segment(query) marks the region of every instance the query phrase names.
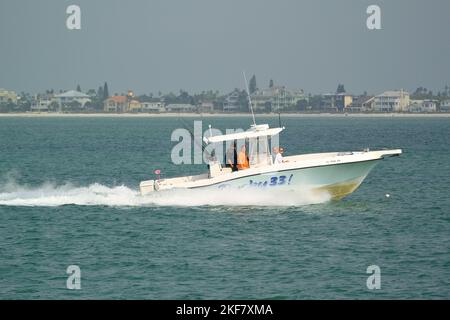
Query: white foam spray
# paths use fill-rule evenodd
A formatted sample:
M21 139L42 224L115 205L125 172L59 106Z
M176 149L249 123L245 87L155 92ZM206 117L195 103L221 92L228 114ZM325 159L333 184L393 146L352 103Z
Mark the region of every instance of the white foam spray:
M237 190L233 189L221 190L172 190L153 193L142 197L138 190L130 188L125 185L110 187L97 183L86 186L76 186L70 183L59 185L52 183L46 183L37 187L27 187L10 181L0 187L0 206L32 206L53 207L67 205L92 206L131 207L152 206L181 206L185 207L196 206L297 206L320 203L330 200L330 196L326 193L296 192L277 191L272 189L253 189Z

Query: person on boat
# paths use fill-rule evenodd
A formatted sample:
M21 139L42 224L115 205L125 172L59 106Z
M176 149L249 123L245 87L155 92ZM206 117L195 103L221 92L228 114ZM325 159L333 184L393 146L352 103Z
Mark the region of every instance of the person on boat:
M273 159L272 163L275 164L276 156L278 153L278 149L277 147L273 147L272 152L272 161Z
M278 148L275 147L274 150L275 155L274 164L281 164L287 162L287 161L283 159L283 155L282 154L284 153L284 149L280 147Z
M233 172L238 170L236 165L237 161L237 154L236 145L236 141L234 141L230 146L226 152L225 167L231 168Z
M246 151L246 147L244 143L242 146L237 158L237 166L238 170L244 170L250 168L249 161Z

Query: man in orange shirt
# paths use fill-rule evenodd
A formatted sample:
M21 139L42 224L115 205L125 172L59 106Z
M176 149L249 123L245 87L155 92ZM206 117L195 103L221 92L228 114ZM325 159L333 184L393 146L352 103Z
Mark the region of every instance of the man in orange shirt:
M249 162L249 160L246 153L246 148L245 144L242 146L237 158L237 168L240 170L248 169L250 167Z

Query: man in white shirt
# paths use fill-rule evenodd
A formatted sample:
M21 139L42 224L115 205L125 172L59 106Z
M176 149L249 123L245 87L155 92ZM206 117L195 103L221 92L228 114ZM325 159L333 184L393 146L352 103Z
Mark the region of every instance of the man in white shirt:
M283 160L282 152L283 154L284 150L283 148L274 148L275 155L274 164L280 164L285 162L287 162Z

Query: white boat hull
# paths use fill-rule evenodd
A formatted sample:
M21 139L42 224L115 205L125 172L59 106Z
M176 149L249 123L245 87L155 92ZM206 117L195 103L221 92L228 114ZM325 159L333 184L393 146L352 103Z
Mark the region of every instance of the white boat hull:
M302 192L306 190L314 192L328 193L332 199L340 199L356 190L379 160L387 156L393 156L401 154L402 150L382 150L380 151L373 151L338 153L309 154L296 156L286 157L286 163L253 168L236 172L225 172L214 177L209 177L207 173L203 175L168 179L143 181L140 186L141 191L143 195L156 191L172 189L221 189L232 188L236 189L253 188L275 189L286 191Z
M339 164L282 171L277 171L238 179L218 184L214 186L210 186L210 188L215 187L220 189L227 188L255 188L272 189L287 191L302 192L306 191L319 193L326 192L334 199L339 199L351 193L356 190L377 162L374 160L354 163Z

